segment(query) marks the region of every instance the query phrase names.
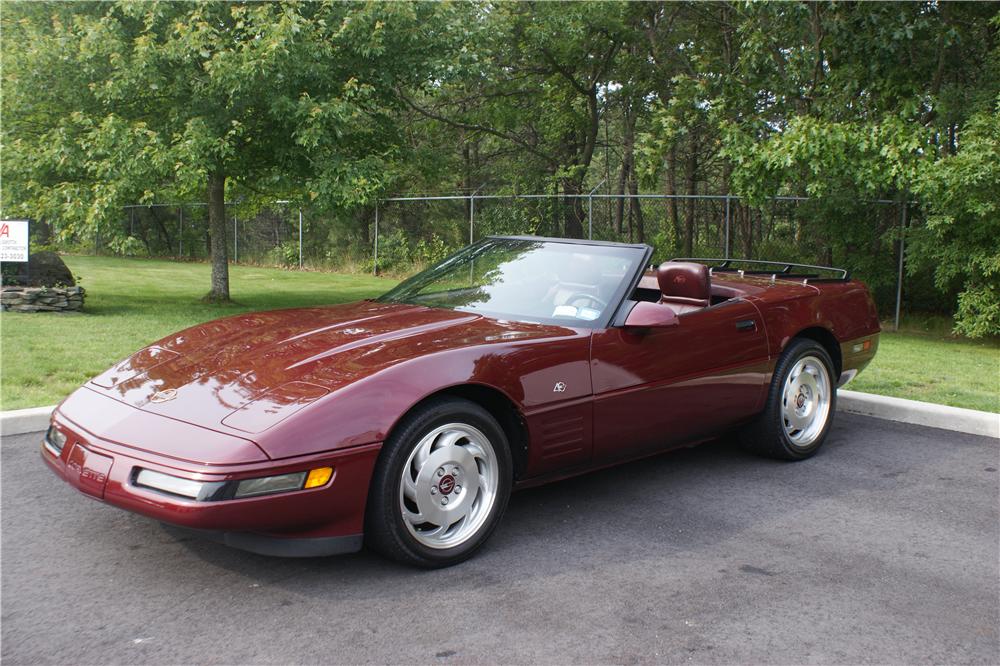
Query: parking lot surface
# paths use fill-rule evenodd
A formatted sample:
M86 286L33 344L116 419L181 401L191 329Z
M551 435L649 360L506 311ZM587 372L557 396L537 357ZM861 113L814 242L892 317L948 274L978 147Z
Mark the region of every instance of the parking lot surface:
M2 448L2 659L5 664L204 663L570 663L745 663L1000 662L1000 449L996 440L841 414L821 455L801 463L780 463L745 455L729 441L719 441L516 494L497 533L475 559L451 569L427 572L397 566L370 553L309 560L272 559L197 540L178 540L156 523L86 498L57 479L39 461L39 434L5 438Z

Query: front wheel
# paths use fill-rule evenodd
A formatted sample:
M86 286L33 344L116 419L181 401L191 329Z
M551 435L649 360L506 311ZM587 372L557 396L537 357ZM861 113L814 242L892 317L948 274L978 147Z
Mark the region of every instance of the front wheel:
M485 542L499 522L507 503L512 483L512 463L506 436L494 418L479 405L460 398L434 399L405 418L385 443L372 481L366 518L366 540L373 549L397 561L429 568L449 566L465 560Z
M815 454L824 442L830 427L836 404L836 388L832 378L834 373L832 360L823 346L812 340L799 338L792 341L782 354L776 366L763 412L739 434L743 447L757 454L785 460L802 460Z

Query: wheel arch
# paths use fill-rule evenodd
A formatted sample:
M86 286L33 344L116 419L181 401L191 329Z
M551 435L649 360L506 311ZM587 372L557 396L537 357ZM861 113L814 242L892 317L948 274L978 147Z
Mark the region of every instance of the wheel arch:
M405 417L421 407L429 401L438 398L451 396L465 399L478 405L488 412L495 418L507 437L514 466L514 476L515 480L521 477L527 467L529 437L526 421L519 407L506 393L492 386L478 383L464 383L443 388L425 396L402 413L386 434L387 439Z
M799 338L812 340L822 345L829 355L834 364L834 370L836 375L834 382L838 381L843 370L843 361L839 342L832 332L825 328L818 326L814 326L802 330L795 334L792 339Z

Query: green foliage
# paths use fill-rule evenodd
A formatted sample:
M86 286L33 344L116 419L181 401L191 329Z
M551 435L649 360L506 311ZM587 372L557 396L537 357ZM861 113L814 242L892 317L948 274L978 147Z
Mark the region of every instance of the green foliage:
M437 235L432 233L429 238L418 241L414 253L416 261L422 264L433 264L442 260L458 248L449 247L442 238Z
M109 241L108 245L110 250L115 254L120 256L131 257L146 255L145 247L139 239L132 236L116 236Z
M377 266L378 272L391 274L400 270L405 270L414 264L407 235L402 229L398 228L388 233L384 233L379 236Z
M312 256L370 262L374 201L383 195L469 192L555 194L646 192L741 195L732 242L735 255L841 263L871 283L882 302L892 299L899 210L873 208L869 200L912 201L907 239L911 289L903 294L911 307L958 310L958 329L979 336L997 331L996 120L1000 18L996 3L631 3L614 1L577 3L313 3L185 2L37 3L7 2L2 13L3 213L51 221L58 245L100 242L118 252L138 251L121 222L120 205L156 201L205 201L214 190L245 220L276 199L293 200L320 229ZM719 250L718 209L675 202L673 206L606 206L594 237L653 241L659 254ZM432 261L446 248L464 243L469 212L427 206L401 216L399 231L381 237L380 266L395 271ZM570 198L541 205L485 205L476 211L477 235L504 233L583 236L586 232L586 203ZM793 212L775 210L775 194L813 198ZM183 238L184 248L225 248L222 242L205 243L200 227ZM294 265L283 246L268 259ZM225 181L224 194L209 187L213 179Z
M926 228L917 230L915 252L922 261L914 267L932 266L937 284L944 288L959 280L963 286L956 319L956 330L971 337L1000 336L1000 95L995 107L971 117L963 137L962 149L954 155L942 156L927 168L914 185L929 211Z
M94 235L127 204L167 200L204 201L224 193L211 187L213 180L228 184L227 200L295 198L319 208L348 207L366 203L380 188L402 138L393 113L399 108L395 88L420 80L422 64L435 47L430 34L434 6L417 4L159 2L139 3L10 3L3 11L4 212L51 220L62 237ZM127 247L127 238L111 238L112 246ZM212 247L224 251L224 240L218 237Z
M277 245L270 250L268 254L269 263L273 265L287 267L298 266L299 260L299 247L297 242L290 241L286 241Z
M379 236L378 255L378 272L382 274L403 275L414 272L423 267L440 261L459 248L448 245L443 238L434 233L414 243L409 235L400 227ZM367 271L371 271L374 266L374 257L366 262Z

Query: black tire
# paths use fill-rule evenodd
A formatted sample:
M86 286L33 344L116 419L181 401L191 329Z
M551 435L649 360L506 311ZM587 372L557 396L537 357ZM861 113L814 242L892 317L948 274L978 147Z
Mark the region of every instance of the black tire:
M791 341L780 357L774 371L763 411L749 424L740 431L739 440L744 449L762 456L791 461L803 460L816 454L826 439L835 414L837 393L834 365L829 354L822 345L812 339L796 338ZM791 439L785 427L784 404L784 389L790 373L799 361L808 357L819 359L824 364L829 383L829 405L825 421L813 439L806 444L797 443Z
M370 485L365 524L365 542L372 550L399 562L425 568L438 568L450 566L468 559L490 536L500 521L508 502L512 483L512 461L509 444L503 430L489 412L474 402L454 397L434 398L407 415L394 429L381 450ZM411 531L401 506L401 485L405 469L414 476L413 467L407 464L426 436L447 424L463 424L479 431L491 444L497 465L496 485L492 507L482 514L483 522L463 542L453 547L433 548L421 543ZM443 499L444 494L439 495L438 486L434 486L434 494ZM466 498L459 498L454 503L454 508Z

